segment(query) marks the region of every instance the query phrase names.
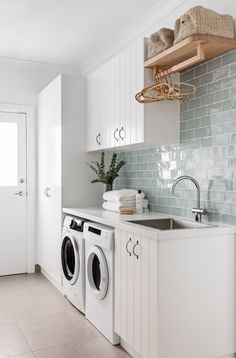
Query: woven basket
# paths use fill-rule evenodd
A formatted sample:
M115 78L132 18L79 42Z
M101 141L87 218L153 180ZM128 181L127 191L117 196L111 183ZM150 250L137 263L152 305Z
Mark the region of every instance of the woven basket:
M200 34L211 35L230 39L234 39L234 20L232 16L228 15L221 15L212 10L205 8L201 6L196 6L187 11L183 16L176 20L175 24L174 35L175 36L174 45L181 41L190 36Z
M162 28L157 32L153 33L148 39L147 42L147 59L149 59L153 57L172 46L173 46L174 38L174 31L171 29L166 28Z

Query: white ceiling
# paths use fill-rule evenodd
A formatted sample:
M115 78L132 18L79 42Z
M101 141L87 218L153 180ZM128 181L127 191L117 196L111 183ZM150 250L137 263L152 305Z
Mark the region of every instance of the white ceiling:
M126 28L133 23L153 6L157 4L158 0L62 0L0 0L0 57L26 60L56 64L67 66L78 66L92 56L108 43L122 32Z

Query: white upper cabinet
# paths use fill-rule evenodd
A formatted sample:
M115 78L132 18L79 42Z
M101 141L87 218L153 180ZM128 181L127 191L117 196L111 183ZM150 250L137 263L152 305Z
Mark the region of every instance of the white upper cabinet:
M100 70L93 73L88 77L87 82L87 118L89 119L87 122L87 130L88 134L87 139L87 150L95 150L100 148L102 141L101 134L102 130L101 125L101 117L99 109L99 102L98 97L100 97L100 93L96 93L96 91L99 87L99 74Z
M87 80L87 147L88 151L92 151L100 149L110 148L139 143L152 144L177 143L179 140L179 120L180 112L179 103L171 101L144 105L139 103L135 99L135 94L144 87L153 83L152 76L152 71L148 69L144 69L144 40L138 40L122 50L103 65L88 75Z

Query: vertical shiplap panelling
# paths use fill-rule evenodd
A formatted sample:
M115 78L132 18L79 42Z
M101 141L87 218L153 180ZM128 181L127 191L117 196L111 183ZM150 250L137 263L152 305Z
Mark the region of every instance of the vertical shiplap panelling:
M119 144L118 140L114 137L116 136L118 139L117 134L117 130L119 130L119 126L120 106L119 104L120 98L119 78L120 60L120 59L118 55L115 57L114 64L114 70L113 68L114 74L114 109L112 109L112 110L114 117L114 123L111 134L112 140L112 144L113 142L115 146L118 146Z
M120 304L120 315L121 319L120 326L120 331L121 337L127 341L127 334L128 336L127 327L127 320L128 308L127 304L128 292L128 285L127 274L128 270L127 263L127 257L126 246L127 234L126 232L122 230L120 236L121 245L120 247L121 267L120 271L121 279L121 284L120 291L121 289Z
M114 59L111 59L107 67L106 80L106 90L105 99L110 98L109 102L106 99L106 107L105 122L104 129L105 135L108 141L107 142L107 146L111 146L113 142L113 138L112 133L114 125L113 112L114 114L113 108L114 110L114 96L110 96L109 89L109 81L113 81L111 82L114 83L114 71L115 73Z
M150 346L149 342L150 326L150 308L149 310L150 302L149 298L150 286L150 263L149 265L150 259L150 240L145 238L142 239L141 254L141 289L142 293L141 302L141 334L142 338L141 355L143 357L150 357Z
M126 56L125 71L126 71L125 78L125 91L126 89L125 96L126 101L125 110L125 115L124 122L122 125L124 129L124 133L122 134L121 132L122 137L125 136L123 140L120 141L124 143L125 144L130 144L131 142L131 107L130 103L131 83L130 73L131 61L131 48L128 48L126 52Z
M141 269L142 255L142 250L143 240L139 235L135 235L135 243L139 242L135 249L135 253L140 257L133 256L134 268L134 276L133 280L134 284L134 300L133 304L134 310L134 322L133 326L134 336L134 347L136 352L141 355L141 343L142 339L141 328L141 304L142 300L141 299L142 295L141 286L141 277L142 273Z
M125 137L122 141L126 144L130 144L131 142L131 125L132 111L132 107L130 106L131 98L131 94L132 76L130 75L132 63L132 48L128 48L130 49L127 49L126 58L126 79L127 77L126 84L126 91L127 89L126 97L127 101L126 108L126 114L124 123Z
M123 125L124 126L126 111L126 85L125 87L126 81L126 75L125 77L126 69L126 53L127 52L123 51L122 52L120 55L120 89L119 93L120 95L120 99L119 103L120 107L119 128L119 131ZM119 137L119 144L122 145L123 143Z
M118 83L117 79L118 77L119 64L118 61L118 56L114 57L116 58L113 58L111 70L111 79L113 84L113 88L114 94L112 97L109 93L109 98L113 97L112 98L110 105L110 119L111 123L110 128L110 134L109 132L110 138L111 146L117 146L117 142L114 137L114 133L117 127L117 123L116 125L117 120L116 116L119 116L118 109L119 106L117 102L117 98L119 89L117 85Z
M123 127L125 130L125 138L122 140L120 140L120 144L130 144L129 140L130 136L129 120L130 114L130 105L129 107L130 99L130 79L128 75L130 70L130 62L129 49L124 50L124 81L123 85L124 85L123 89L124 101L124 115L122 119L121 126L119 127Z
M127 342L129 342L130 346L134 348L134 318L135 314L134 305L134 289L135 285L134 276L135 272L134 271L134 258L132 253L130 257L126 251L127 271L126 269L127 281ZM127 243L131 238L131 241L128 247L128 250L132 252L133 247L134 243L134 235L132 234L127 233L126 240Z
M130 69L131 77L130 75L131 85L131 113L130 120L131 118L130 125L130 143L136 143L136 139L137 135L136 133L137 129L137 125L136 123L137 121L136 102L135 98L136 88L137 74L136 76L137 71L137 67L136 66L137 62L136 49L136 42L131 48L131 52L130 59L131 57Z
M136 75L137 77L137 81L136 85L137 85L135 93L137 93L143 87L144 71L143 63L144 59L144 46L143 39L138 40L136 46L137 56L137 68L141 69L143 70L138 71L138 75L136 71ZM143 142L144 138L144 120L143 122L144 114L144 106L140 105L136 100L137 118L137 124L135 128L137 137L136 143Z
M158 308L157 310L158 302L158 294L157 289L158 287L157 282L158 272L157 268L158 264L157 256L158 244L158 240L153 240L149 239L150 243L149 262L150 267L149 270L149 311L150 311L149 316L149 326L150 324L149 333L149 339L150 349L149 356L150 358L154 357L158 357L158 347L157 343L158 333Z
M102 116L103 106L103 100L97 101L99 100L95 100L95 107L97 111L94 112L95 123L98 122L98 133L100 133L99 140L101 144L100 145L97 145L97 149L102 148L104 148L105 142L105 137L102 132L102 122L103 114ZM101 90L101 98L105 98L103 96L103 92L104 88L103 85L102 76L103 68L100 68L96 73L96 84L94 88L94 95L96 99L96 92L97 88L100 88ZM96 120L96 116L102 120Z
M121 328L120 330L121 324L121 279L122 281L121 274L121 237L120 230L116 228L115 235L115 241L114 239L115 247L115 251L114 249L115 255L115 302L114 309L115 307L115 312L114 323L115 331L119 336L121 333Z
M236 50L183 73L181 79L197 86L197 92L190 101L181 104L181 143L175 145L155 146L151 148L121 152L128 164L121 171L120 176L116 181L116 188L129 187L143 190L150 202L150 209L153 211L180 216L187 216L192 217L191 208L196 205L196 190L191 183L185 182L179 183L174 197L171 192L171 186L175 178L180 175L187 174L196 178L200 182L202 198L202 205L206 207L209 213L205 220L236 225L236 85ZM143 110L143 106L138 103L137 118L140 109ZM137 51L140 57L140 50L137 46Z
M108 69L108 68L103 65L101 68L101 97L102 101L101 106L101 112L102 114L100 118L101 118L102 125L100 126L102 127L103 143L104 148L108 147L107 146L107 143L108 141L106 137L106 134L103 129L104 125L106 122L107 108L107 104L105 99L106 97L106 80Z

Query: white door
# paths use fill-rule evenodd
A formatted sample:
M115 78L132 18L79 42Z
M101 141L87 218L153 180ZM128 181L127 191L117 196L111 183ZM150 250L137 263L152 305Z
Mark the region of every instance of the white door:
M109 280L109 276L107 262L104 254L101 248L94 244L90 249L87 255L87 259L86 268L88 283L87 281L88 286L88 290L99 300L103 300L106 296L108 290Z
M5 112L0 112L0 276L27 272L27 259L26 216L26 119L25 114Z

